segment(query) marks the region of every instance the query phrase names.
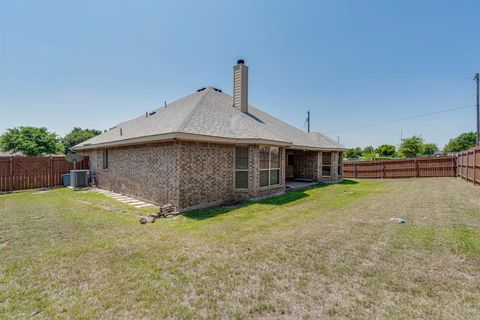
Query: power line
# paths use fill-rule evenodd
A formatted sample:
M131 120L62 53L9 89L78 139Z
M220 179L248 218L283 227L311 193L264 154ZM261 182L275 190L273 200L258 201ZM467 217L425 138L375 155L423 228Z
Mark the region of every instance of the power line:
M470 108L476 106L474 105L467 105L465 106L454 107L452 108L446 109L433 112L415 115L407 117L388 120L380 122L372 123L343 129L339 130L335 130L327 132L325 132L326 134L333 133L343 132L348 131L364 128L386 124L396 122L414 119L417 118L425 117L443 113L450 112L462 109Z

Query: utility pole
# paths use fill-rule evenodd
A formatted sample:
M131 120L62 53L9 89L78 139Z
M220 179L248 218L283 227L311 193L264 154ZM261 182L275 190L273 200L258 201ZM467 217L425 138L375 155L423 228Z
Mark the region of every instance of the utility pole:
M308 127L306 128L308 128L308 132L310 132L310 111L307 111L307 123Z
M479 81L480 83L480 74L478 73L477 72L474 79L476 82L476 124L477 128L476 137L476 145L479 146L480 146L480 87Z

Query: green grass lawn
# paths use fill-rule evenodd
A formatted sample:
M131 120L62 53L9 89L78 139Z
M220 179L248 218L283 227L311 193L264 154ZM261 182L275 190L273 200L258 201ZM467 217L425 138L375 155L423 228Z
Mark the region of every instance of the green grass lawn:
M480 319L480 189L458 179L442 178L380 181L350 181L337 185L321 186L256 203L248 202L237 208L220 208L198 211L144 225L138 224L138 217L153 209L136 209L96 193L58 189L45 192L22 192L0 196L0 318L67 318L71 319L114 318L234 319L257 318L315 319L322 318L354 319L377 318L404 319L422 318ZM393 225L389 221L393 216L407 219L407 225Z

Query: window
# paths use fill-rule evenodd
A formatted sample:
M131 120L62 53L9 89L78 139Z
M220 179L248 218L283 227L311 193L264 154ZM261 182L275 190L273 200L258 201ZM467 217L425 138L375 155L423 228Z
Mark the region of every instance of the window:
M280 184L280 162L279 147L273 147L261 146L260 149L260 187L265 187Z
M108 155L109 157L108 151L110 150L106 149L103 149L103 169L108 169Z
M294 155L292 154L288 154L287 165L292 166L290 165L294 165Z
M338 160L338 168L337 170L338 176L342 176L343 174L343 154L341 153L339 153Z
M331 165L332 153L330 152L322 152L322 176L328 177L331 176Z
M235 150L235 188L240 189L248 189L248 168L249 164L248 153L249 150L248 147L236 147Z

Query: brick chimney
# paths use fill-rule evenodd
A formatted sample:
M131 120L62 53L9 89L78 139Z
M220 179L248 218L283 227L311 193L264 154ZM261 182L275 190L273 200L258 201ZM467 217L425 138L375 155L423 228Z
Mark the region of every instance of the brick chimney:
M233 106L238 109L245 113L248 113L248 67L244 64L244 60L238 60L236 65L233 68L234 72L233 93Z

